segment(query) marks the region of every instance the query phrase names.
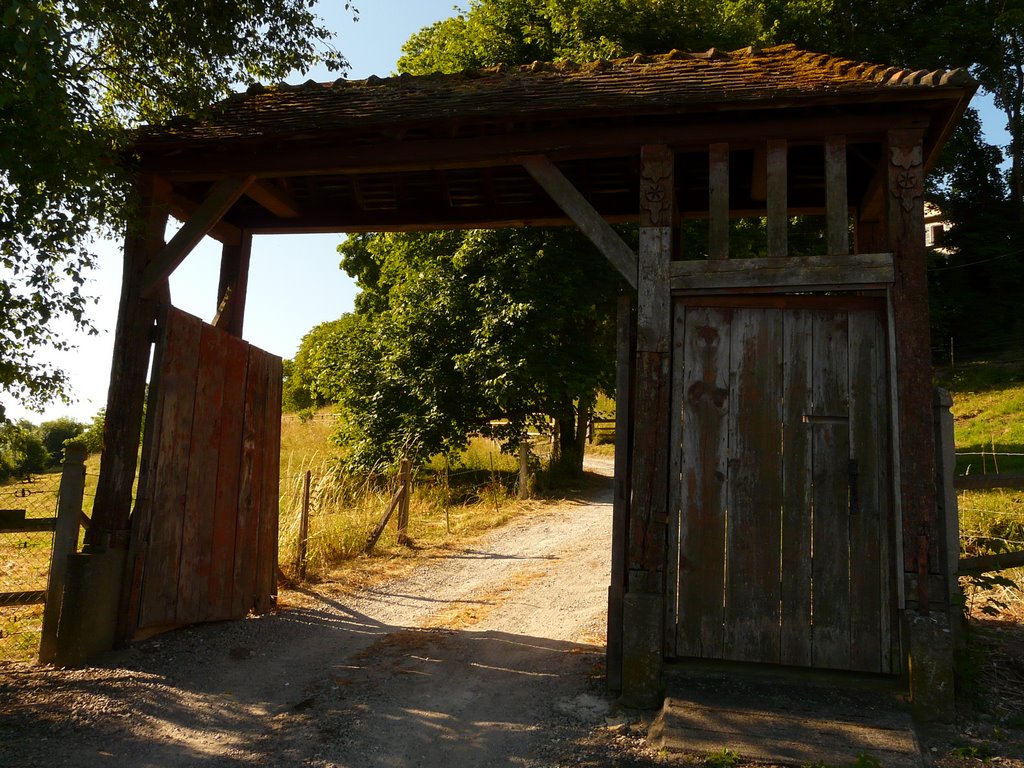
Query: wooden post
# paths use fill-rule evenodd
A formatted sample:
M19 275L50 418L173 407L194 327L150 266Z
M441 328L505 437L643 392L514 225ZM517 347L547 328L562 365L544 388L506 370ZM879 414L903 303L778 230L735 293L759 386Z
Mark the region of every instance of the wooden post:
M664 621L664 575L667 555L669 410L671 317L669 273L675 212L674 191L674 155L666 146L644 145L641 154L639 260L637 318L636 399L632 460L632 493L628 539L628 590L624 599L622 699L627 706L646 707L659 705Z
M126 547L133 486L135 481L147 374L149 368L152 331L160 303L166 300L166 280L161 289L148 296L142 294L142 275L148 263L161 248L168 215L167 202L170 186L154 177L144 176L136 184L141 199L139 219L131 224L125 241L123 275L118 318L114 335L113 354L103 435L103 447L92 522L86 533L85 551L102 551L109 546L120 549Z
M410 542L407 532L409 517L409 507L411 491L411 481L410 460L406 458L401 459L400 474L400 484L404 490L398 511L397 524L397 541L399 545L408 546Z
M709 259L724 259L729 257L730 202L729 197L729 145L725 143L710 144L709 154Z
M519 468L518 491L518 498L524 500L530 497L530 485L529 462L529 450L528 435L524 434L520 442L519 449Z
M828 255L845 255L849 253L849 216L847 190L847 177L846 144L845 136L830 136L826 138L825 149L827 242Z
M310 501L311 472L307 470L304 477L303 492L298 544L297 567L298 580L304 581L306 577L308 542L308 532Z
M783 258L788 256L788 197L787 193L788 181L787 161L788 157L788 145L786 140L768 140L767 145L766 167L767 219L767 257L772 258Z
M606 684L611 691L620 691L622 687L623 641L623 601L626 590L627 556L626 550L628 533L631 478L632 427L634 370L636 355L636 339L632 295L625 291L618 297L617 326L615 452L615 463L613 493L611 557L611 575L608 598L606 657Z
M917 593L907 598L916 598L919 610L926 615L929 608L928 573L943 573L945 567L940 563L935 477L935 457L932 415L932 371L924 235L923 194L924 190L922 132L915 130L895 130L889 132L887 150L888 181L887 208L889 246L894 255L895 276L892 304L895 338L895 379L897 383L899 446L904 567L907 574L917 574ZM937 596L945 603L948 596Z
M940 552L944 566L948 598L952 604L961 597L958 573L960 564L960 531L956 483L956 464L954 418L951 409L954 400L946 389L935 387L934 392L934 424L936 444L936 462L939 484L938 500L941 511L940 520L942 528L940 538ZM951 621L955 631L961 628L956 621Z
M218 310L213 325L238 338L242 337L252 241L252 233L243 231L240 245L223 245L218 293Z
M39 654L39 664L49 664L55 660L57 635L69 554L76 552L84 495L86 450L83 444L71 441L66 447L58 495L57 521L54 535Z

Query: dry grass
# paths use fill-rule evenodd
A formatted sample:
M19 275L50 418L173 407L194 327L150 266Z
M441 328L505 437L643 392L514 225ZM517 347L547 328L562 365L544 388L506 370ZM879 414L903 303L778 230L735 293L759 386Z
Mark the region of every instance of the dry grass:
M530 509L531 501L524 504L514 497L519 460L502 453L493 441L475 438L459 457L446 459L442 456L415 470L409 509L409 546L399 546L394 515L370 554L364 554L367 538L381 518L397 488L397 477L353 477L340 470L341 449L330 439L336 426L328 411L322 411L306 422L287 414L283 420L282 443L279 560L283 573L291 582L297 579L298 541L305 475L310 472L309 530L306 569L308 579L338 578L341 569L345 583L364 585L375 579L397 577L421 556L498 526Z

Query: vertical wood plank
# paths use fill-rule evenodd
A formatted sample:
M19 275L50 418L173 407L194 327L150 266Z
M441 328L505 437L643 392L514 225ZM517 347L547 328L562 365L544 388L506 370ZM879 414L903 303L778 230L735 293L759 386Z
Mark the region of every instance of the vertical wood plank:
M153 502L160 457L157 450L163 425L163 398L161 394L165 354L170 316L174 309L167 303L160 308L157 321L158 338L153 351L153 372L148 390L136 499L133 511L126 564L127 587L122 590L122 608L117 631L119 640L126 642L131 641L140 625L140 620L146 559L149 555L151 530L154 511Z
M780 573L782 486L781 448L782 350L782 314L778 310L744 309L735 311L732 327L730 376L732 380L730 394L728 510L726 545L727 573L725 608L725 650L730 659L778 663L780 655Z
M242 338L252 243L252 232L245 231L242 235L241 243L237 245L223 245L222 252L218 296L218 311L213 325L237 338Z
M634 403L634 365L636 357L636 343L632 296L626 291L618 296L616 343L616 409L611 558L608 614L606 679L609 690L620 691L622 686L623 599L626 591L627 541L632 470L631 463L632 434Z
M199 363L202 323L198 319L174 309L169 315L162 356L163 363L158 373L158 435L154 436L154 449L157 462L153 475L152 492L149 503L152 510L149 538L143 574L142 602L139 613L139 627L174 624L177 620L178 590L184 519L188 487L183 478L188 478L190 442L195 402L195 385Z
M262 440L264 444L262 459L261 493L257 553L257 596L255 608L259 613L273 609L276 599L276 582L278 566L279 489L280 435L283 370L281 359L262 351L264 359L263 367L266 378L266 398L263 404L262 417Z
M184 512L177 614L177 621L181 623L197 622L207 617L213 556L212 545L214 528L219 441L221 436L220 425L223 412L223 371L226 353L222 337L227 337L205 323L201 329L199 364L195 389L195 399L187 475L187 493Z
M678 622L676 645L678 655L721 659L724 651L724 609L728 456L728 424L730 408L731 309L687 308L680 306L677 310L683 326L680 333L685 359L678 388L681 412L678 440L680 447L680 474L677 481L680 513Z
M682 437L683 381L686 368L685 353L685 306L677 298L673 303L673 323L671 369L669 434L669 462L668 542L667 551L665 609L665 656L677 656L677 635L680 618L680 539L682 523Z
M241 441L247 363L249 344L218 332L224 344L224 349L221 373L221 410L218 416L218 448L216 462L216 488L213 506L214 518L210 550L212 554L204 616L208 621L233 617L232 584L238 509L238 487L241 459Z
M848 486L850 449L849 444L848 339L847 313L821 311L815 314L813 337L813 394L814 412L811 421L813 462L813 565L813 666L837 669L848 668L850 659L849 508Z
M709 146L709 259L724 259L729 257L729 145L725 143L716 143Z
M263 409L267 395L266 386L265 358L256 348L250 347L247 363L245 402L243 410L242 445L238 490L238 505L233 580L233 614L244 615L255 606L257 594L257 583L256 572L260 507L262 495L258 484L261 478L263 445L259 415Z
M928 612L928 579L919 577L941 566L938 554L938 526L936 505L934 435L931 421L932 383L931 353L923 221L923 196L924 190L922 132L915 130L893 130L887 136L887 230L896 272L892 295L896 363L894 375L898 390L898 436L903 555L905 572L918 574L919 593L906 596L908 600L916 600L921 611Z
M846 144L845 136L828 136L825 143L827 242L829 255L845 255L849 253L849 218L847 194L847 177Z
M851 604L851 669L884 673L891 673L892 591L892 570L890 536L892 511L890 502L888 404L885 329L879 312L850 312L849 321L850 434L851 460L856 462L856 489L851 491L855 505L850 514Z
M812 482L811 430L803 417L813 411L811 345L813 337L813 312L805 310L792 310L785 313L783 337L784 382L783 423L783 458L784 498L782 524L780 660L784 665L811 666L812 628L811 537Z
M786 140L768 140L767 145L767 254L768 258L782 258L788 256L788 244L787 240L789 219L787 194L788 174L787 170L788 148Z
M666 537L668 494L668 412L669 408L671 320L670 315L670 291L667 277L672 251L672 227L675 210L674 195L674 155L666 146L646 145L641 151L639 259L637 317L636 405L633 453L633 475L629 543L630 591L662 593L667 554Z

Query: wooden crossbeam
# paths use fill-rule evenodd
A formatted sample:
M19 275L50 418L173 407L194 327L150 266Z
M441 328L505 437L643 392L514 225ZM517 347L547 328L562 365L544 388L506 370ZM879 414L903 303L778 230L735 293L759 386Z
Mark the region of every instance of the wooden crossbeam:
M605 256L633 288L637 287L638 257L605 219L596 211L590 203L544 154L520 158L520 162L527 171Z
M820 257L757 258L734 260L701 260L673 262L670 267L670 283L673 291L782 288L793 290L803 290L850 286L882 286L894 283L895 273L892 254L859 254L842 257L826 256Z
M142 276L141 294L147 296L166 279L194 248L213 228L250 185L253 180L252 176L226 178L216 183L192 216L146 267Z
M211 227L207 235L226 245L238 245L241 240L242 232L240 228L222 219ZM200 204L180 194L170 194L170 213L178 220L184 222L189 221L195 214Z
M255 180L246 190L244 194L272 213L282 218L297 218L301 213L300 207L293 197L278 185L268 180Z

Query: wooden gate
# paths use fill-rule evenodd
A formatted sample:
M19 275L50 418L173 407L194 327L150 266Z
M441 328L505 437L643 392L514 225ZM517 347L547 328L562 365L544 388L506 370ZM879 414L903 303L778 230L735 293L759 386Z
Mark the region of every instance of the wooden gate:
M894 564L887 350L884 303L869 297L678 298L674 307L673 519L669 582L669 648L675 655L888 673L897 671L898 654L894 652Z
M125 634L130 637L146 630L241 617L253 610L260 612L271 608L276 584L282 360L178 310L172 308L161 324L149 397L138 496L132 519L129 587Z

